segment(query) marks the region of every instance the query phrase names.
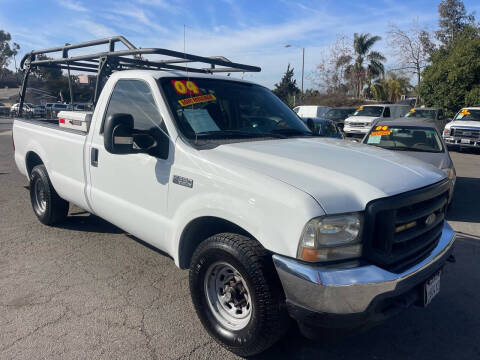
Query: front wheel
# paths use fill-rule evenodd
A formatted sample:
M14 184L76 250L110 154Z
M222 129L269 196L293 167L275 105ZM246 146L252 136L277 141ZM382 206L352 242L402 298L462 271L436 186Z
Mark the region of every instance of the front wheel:
M200 244L194 253L190 268L190 289L192 298L197 314L205 328L216 341L234 353L241 356L251 356L262 352L278 341L288 329L289 319L283 304L283 295L280 283L269 254L254 240L241 235L229 233L223 233L212 236Z

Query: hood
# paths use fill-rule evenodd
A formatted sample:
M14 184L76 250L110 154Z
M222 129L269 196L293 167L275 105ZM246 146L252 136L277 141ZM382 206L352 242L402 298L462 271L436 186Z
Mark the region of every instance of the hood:
M348 117L345 121L354 122L372 122L378 119L380 119L380 117L366 116L350 116L352 117Z
M364 210L367 203L372 200L401 193L426 186L442 180L446 177L443 171L416 159L399 153L370 146L342 140L321 138L293 138L295 139L256 141L222 145L204 153L208 159L227 168L242 167L250 169L284 182L309 194L322 206L326 213L338 213ZM286 196L289 194L278 194L278 196Z
M420 160L430 164L434 166L439 169L449 168L452 166L451 161L447 153L420 152L410 151L404 151L401 153Z
M480 121L469 121L456 120L449 122L446 126L447 130L448 129L453 126L454 127L469 127L480 128Z

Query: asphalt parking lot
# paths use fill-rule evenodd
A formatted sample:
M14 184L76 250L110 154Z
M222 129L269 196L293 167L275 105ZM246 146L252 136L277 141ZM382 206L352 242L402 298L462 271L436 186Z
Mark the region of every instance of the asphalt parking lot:
M194 312L188 289L188 272L175 267L173 261L110 224L77 208L72 208L68 221L57 228L44 226L38 222L31 209L26 179L18 173L14 163L11 142L10 120L0 120L0 359L233 359L238 358L216 344L204 331ZM457 170L457 185L449 220L459 235L456 247L457 262L448 266L442 278L441 293L427 309L413 308L388 322L361 334L332 343L313 343L301 337L296 329L292 329L286 338L258 359L403 359L480 359L480 258L480 152L452 152L452 156Z

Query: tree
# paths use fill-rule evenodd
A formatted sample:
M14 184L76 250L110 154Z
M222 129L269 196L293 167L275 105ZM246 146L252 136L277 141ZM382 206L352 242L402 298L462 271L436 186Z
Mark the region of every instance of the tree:
M410 83L410 79L404 73L392 71L389 71L383 79L378 80L365 90L369 95L373 96L376 100L395 102L400 100L401 96L409 93L412 87Z
M423 79L419 89L420 95L427 106L434 106L445 108L448 115L454 115L460 107L472 105L479 101L480 71L480 29L472 26L466 26L461 32L457 34L455 40L450 44L448 49L444 47L437 50L432 56L432 63L426 67L422 75Z
M475 20L474 13L467 14L463 1L459 0L442 0L438 6L439 18L439 30L437 30L435 34L437 39L445 46L451 45L459 33L468 25L473 25Z
M353 58L353 53L352 40L345 35L340 34L336 36L336 41L326 49L323 52L321 56L314 72L311 76L313 82L315 82L319 89L321 89L330 94L337 93L345 94L349 89L348 81L345 77L346 71L345 73L346 68L351 62Z
M276 95L290 107L294 106L294 97L299 95L300 91L296 84L296 80L294 78L294 68L290 68L290 64L288 64L286 72L279 83L274 85L276 87L272 92Z
M387 60L381 53L371 50L374 45L377 41L381 40L381 36L372 36L368 33L359 34L355 33L354 36L353 46L355 59L353 64L345 66L346 78L350 79L354 85L355 89L355 95L359 98L367 80L370 84L373 79L384 73L384 67L383 62ZM350 60L346 58L342 59L345 63ZM364 64L367 60L368 64Z
M10 45L11 39L11 35L3 30L0 30L0 79L3 78L3 75L6 68L10 63L11 58L17 54L20 47L17 43L14 42Z
M391 24L388 33L388 43L394 55L398 59L401 69L416 76L417 80L417 86L420 85L421 79L421 74L424 67L428 64L430 56L434 50L434 46L427 31L419 28L417 21L413 21L411 27L405 30L400 28L396 24ZM418 90L417 92L417 100L418 98Z

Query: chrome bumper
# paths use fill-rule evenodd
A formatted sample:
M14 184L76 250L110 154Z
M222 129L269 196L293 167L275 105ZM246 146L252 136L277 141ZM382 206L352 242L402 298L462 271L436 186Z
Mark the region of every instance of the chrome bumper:
M470 142L468 143L463 143L461 142L462 138L460 137L444 137L444 140L447 145L454 146L469 147L480 148L480 139L470 138L464 138L462 139L466 139Z
M404 287L406 282L412 288L420 283L409 284L412 277L417 276L421 277L421 273L428 272L438 262L443 261L455 241L455 234L451 227L445 221L442 235L437 246L427 258L402 273L393 273L373 265L345 268L335 268L303 263L290 258L277 255L273 255L273 260L281 281L288 302L312 311L320 313L345 315L365 312L376 297L386 293L393 292L399 287Z

